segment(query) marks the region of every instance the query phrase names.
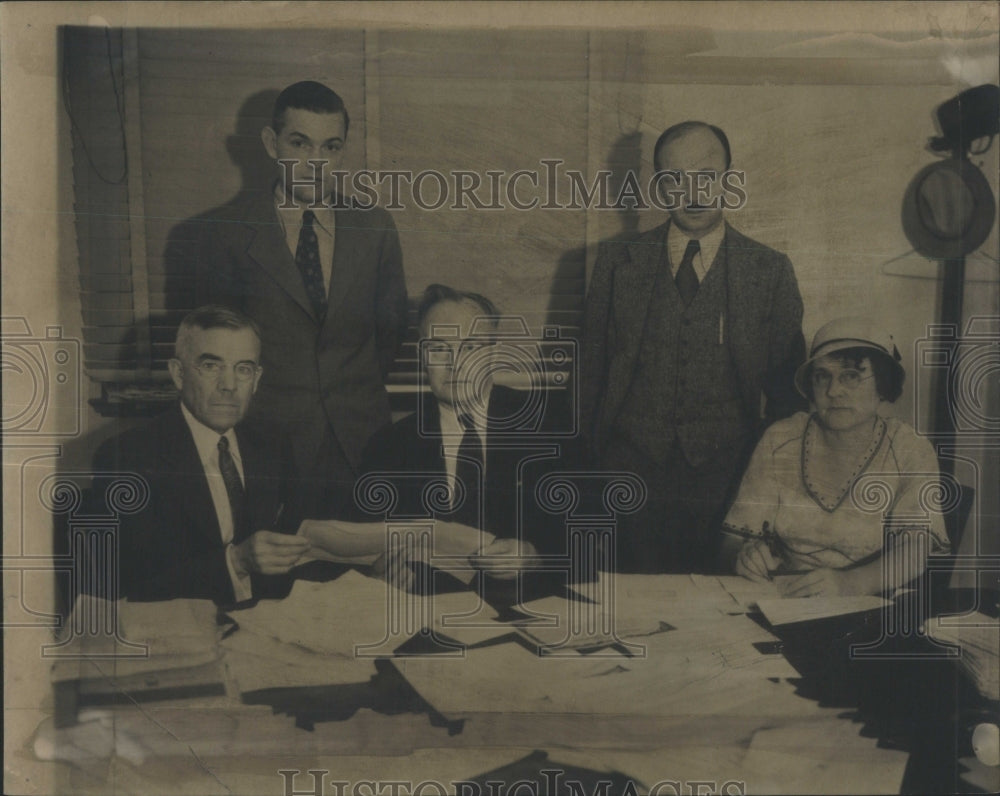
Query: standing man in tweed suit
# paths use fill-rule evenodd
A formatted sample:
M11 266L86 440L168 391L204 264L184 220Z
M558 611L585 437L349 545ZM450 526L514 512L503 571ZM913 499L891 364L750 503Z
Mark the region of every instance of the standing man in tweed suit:
M581 393L584 425L596 464L600 469L632 471L644 479L649 494L644 509L619 521L615 569L620 572L694 572L715 570L719 529L727 503L760 432L769 423L803 408L792 383L795 370L803 360L802 303L792 266L787 256L745 237L724 221L721 181L731 162L729 142L722 129L691 120L669 128L659 137L653 153L656 170L667 174L658 183L670 220L632 240L604 246L598 254L586 301Z

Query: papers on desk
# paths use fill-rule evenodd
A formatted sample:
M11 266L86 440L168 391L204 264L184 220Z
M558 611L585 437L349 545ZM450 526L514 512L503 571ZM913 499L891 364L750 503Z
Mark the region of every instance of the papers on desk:
M757 602L758 607L773 627L800 622L810 621L881 609L886 606L891 605L891 601L877 596L862 595L858 596L818 597L762 599Z
M762 655L749 639L770 636L745 617L730 617L734 640L726 639L727 628L718 626L697 631L657 633L634 641L643 646L643 658L617 654L580 654L564 649L565 654L540 656L519 645L507 644L466 651L465 659L439 658L393 659L393 663L421 696L438 711L450 719L482 713L641 715L654 717L707 714L722 709L729 715L744 708L752 714L777 708L795 712L808 703L794 696L793 689L775 690L777 678L798 676L794 669L778 655Z
M925 631L932 638L941 642L959 645L961 649L960 665L980 694L995 701L1000 701L1000 620L978 612L968 615L934 617L926 622Z
M739 769L739 778L745 783L746 794L778 794L899 793L909 756L907 752L879 747L878 739L861 737L859 724L845 721L814 720L789 723L776 728L759 730L754 733L748 752Z
M626 639L633 639L673 629L670 625L661 619L662 610L626 611L616 602L605 604L582 599L569 599L553 596L521 604L520 609L532 618L517 625L517 631L542 652L553 647L581 649L589 649L616 644Z
M605 603L572 602L552 597L522 605L525 611L550 616L520 627L518 631L534 642L529 648L510 644L467 650L464 660L405 659L392 662L416 690L443 715L453 718L479 713L553 713L632 714L656 717L706 714L717 710L759 712L773 709L793 713L813 710L789 690L774 690L777 681L799 675L781 655L761 653L754 644L777 640L767 630L741 614L739 606L716 579L681 576L621 576L578 588L592 597L613 594ZM603 640L625 642L597 650Z
M241 628L220 643L225 655L224 660L237 691L242 694L263 689L335 685L367 682L376 672L373 659L360 659L323 655Z
M67 643L51 653L58 658L51 673L53 682L78 681L81 698L123 692L170 692L182 696L188 691L222 691L223 681L217 642L220 633L216 607L211 601L182 599L154 602L108 601L82 594L78 599L64 629Z
M383 581L365 576L355 571L349 571L331 582L296 581L289 596L279 601L262 601L250 608L229 612L241 629L313 652L350 659L367 654L391 655L392 649L426 628L463 643L475 643L510 631L509 627L492 621L498 616L493 609L483 604L477 592L457 592L424 597L401 591Z

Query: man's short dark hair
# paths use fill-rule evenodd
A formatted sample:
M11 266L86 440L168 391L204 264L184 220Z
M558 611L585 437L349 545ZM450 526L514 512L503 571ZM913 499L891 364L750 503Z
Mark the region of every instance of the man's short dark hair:
M661 148L675 139L689 132L699 129L706 129L712 132L719 141L723 148L725 156L725 168L729 169L731 162L731 150L728 138L723 130L717 126L700 121L688 120L674 125L668 128L660 135L655 144L653 152L654 168L660 172L659 153Z
M220 305L204 305L188 313L180 323L175 340L174 356L179 358L185 341L195 329L204 331L222 328L237 331L244 329L249 329L257 336L258 343L262 339L259 327L253 319L234 309Z
M275 102L272 120L272 129L279 134L284 123L285 111L290 108L304 110L316 113L343 113L345 128L345 138L349 127L349 115L342 99L336 92L319 82L306 80L298 82L287 87L280 93Z
M417 329L422 329L426 317L434 306L444 302L450 302L461 303L467 301L472 302L479 306L485 316L496 316L500 314L493 302L481 294L456 290L446 285L436 283L428 286L425 290L418 305L417 314Z
M878 395L884 402L893 403L901 396L906 374L887 354L866 346L858 346L835 351L828 356L842 365L857 369L861 367L863 360L868 359L871 364ZM810 363L805 374L804 384L809 393L810 400L814 400L812 377L814 363Z

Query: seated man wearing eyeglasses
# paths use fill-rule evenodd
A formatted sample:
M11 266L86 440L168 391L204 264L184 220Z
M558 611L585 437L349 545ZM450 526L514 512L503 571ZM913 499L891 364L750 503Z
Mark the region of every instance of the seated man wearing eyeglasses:
M531 566L535 554L565 555L567 543L561 519L540 510L534 491L539 479L573 457L566 449L570 442L552 431L566 426L569 405L561 391L516 389L494 383L494 374L507 368L498 352L498 309L485 297L434 283L426 289L418 307L421 365L429 393L421 394L417 412L376 433L366 447L362 470L370 478L383 478L397 488L398 501L392 510L397 517L432 517L484 530L483 556L473 557L477 567L502 578L513 578L520 565Z
M295 535L300 517L288 500L288 488L293 480L290 451L282 438L264 426L244 419L261 375L259 334L255 322L238 312L219 306L204 306L190 313L180 325L168 371L179 392L179 402L165 413L104 443L95 456L95 497L114 487L115 474L134 473L144 479L147 494L134 514L121 514L118 533L119 567L118 596L134 600L159 600L183 597L210 599L224 605L264 596L284 596L290 585L285 576L311 546L304 537Z

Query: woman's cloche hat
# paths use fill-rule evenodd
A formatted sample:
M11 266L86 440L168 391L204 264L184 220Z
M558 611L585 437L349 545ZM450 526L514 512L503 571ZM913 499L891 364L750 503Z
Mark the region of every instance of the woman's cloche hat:
M804 397L809 398L810 394L807 390L806 378L811 364L818 359L841 350L860 347L874 350L886 355L902 379L904 374L900 355L892 336L867 318L859 317L844 317L828 322L817 331L813 339L808 358L797 370L794 379L797 390Z

